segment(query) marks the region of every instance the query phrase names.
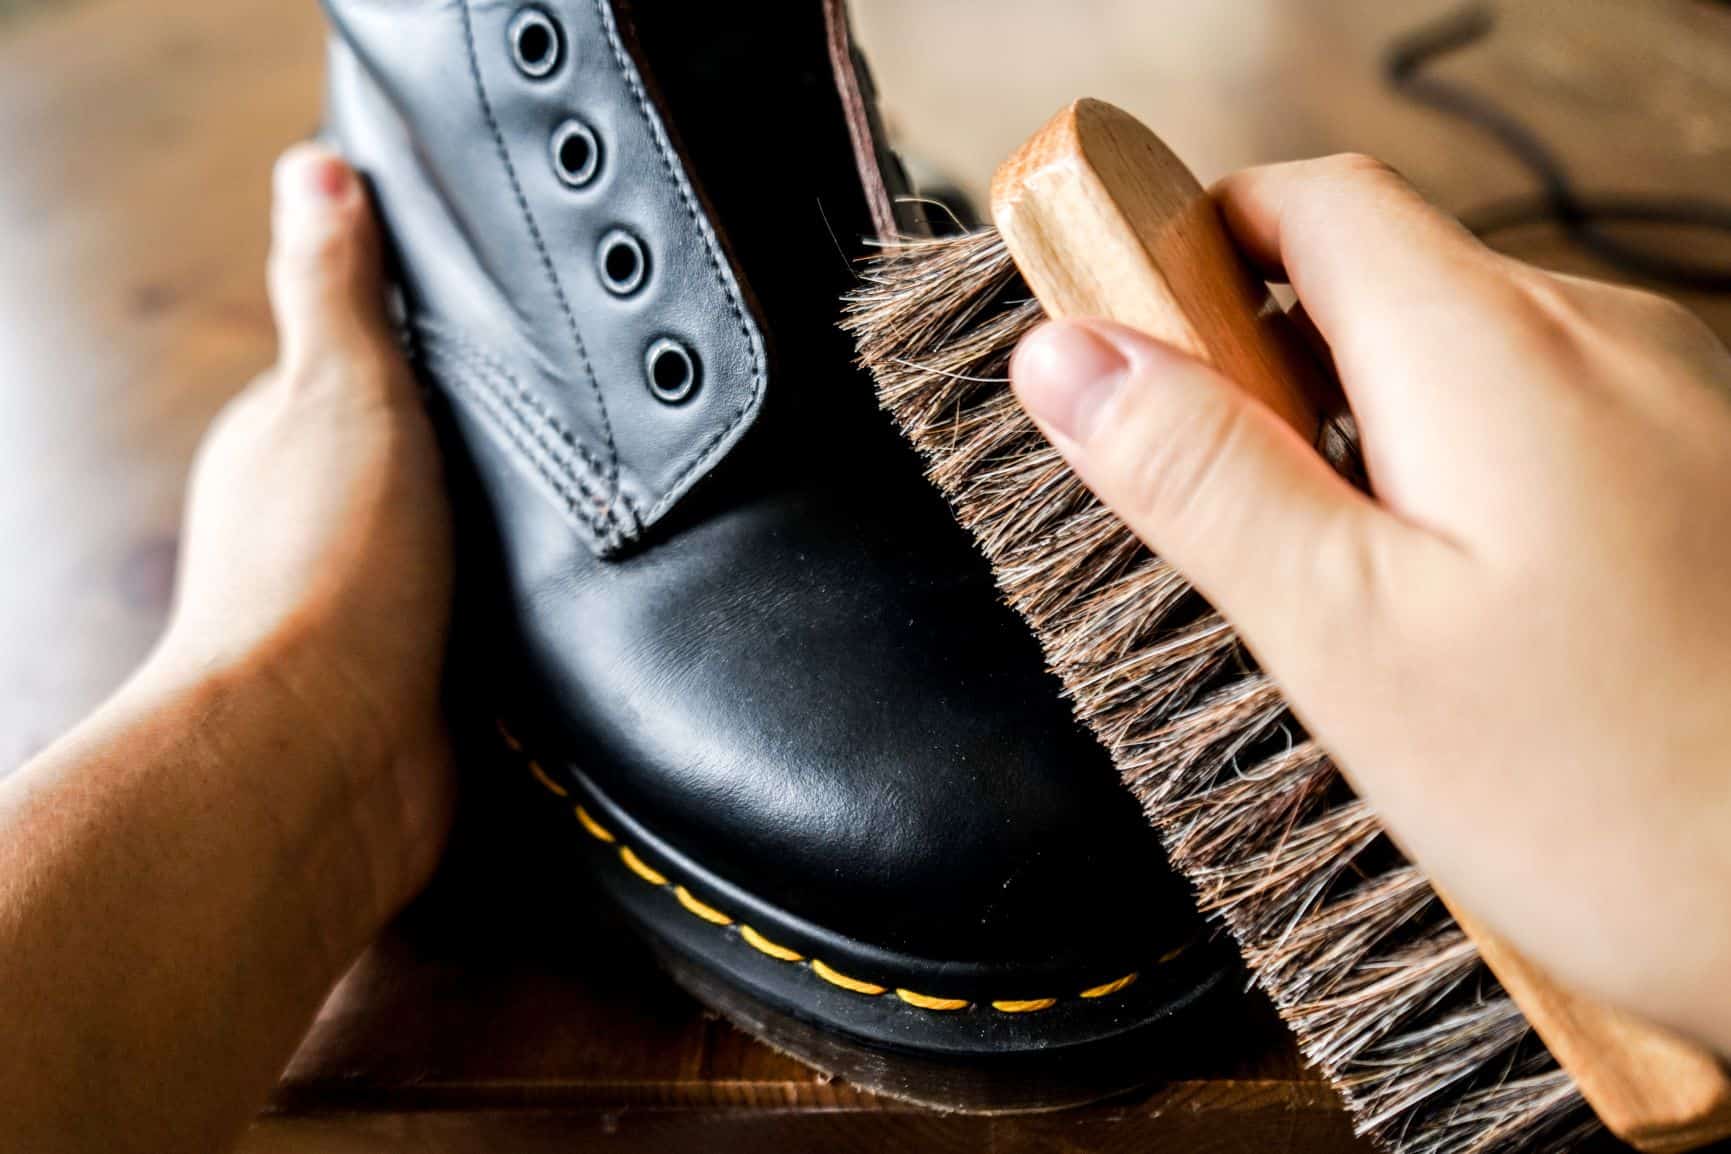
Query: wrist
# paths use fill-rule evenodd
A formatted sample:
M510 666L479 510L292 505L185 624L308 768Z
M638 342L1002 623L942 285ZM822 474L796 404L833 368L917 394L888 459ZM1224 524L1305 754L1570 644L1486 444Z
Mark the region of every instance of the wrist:
M186 692L202 687L248 703L292 732L303 753L311 746L324 747L319 768L357 780L377 771L388 755L387 721L368 705L369 697L348 684L340 662L333 659L332 629L326 621L304 614L276 622L266 631L252 632L223 628L224 622L175 618L128 688L146 694Z
M286 628L267 639L226 651L170 634L115 703L137 718L179 719L185 744L239 821L253 821L272 845L260 846L283 901L300 906L335 964L345 963L424 885L436 862L448 829L453 787L442 725L432 710L415 724L381 715L364 689L346 684L346 675L317 632Z

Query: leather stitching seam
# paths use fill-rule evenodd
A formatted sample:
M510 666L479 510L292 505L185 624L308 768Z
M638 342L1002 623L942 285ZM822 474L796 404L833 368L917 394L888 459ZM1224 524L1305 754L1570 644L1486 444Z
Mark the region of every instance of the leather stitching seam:
M429 370L442 378L452 390L475 400L475 411L504 436L514 449L554 491L568 512L605 544L617 542L620 532L604 493L597 491L570 467L570 460L546 439L545 430L529 417L497 382L487 379L488 369L443 348L423 342L420 352ZM557 470L548 466L549 461L562 467Z
M688 889L645 862L636 852L579 803L572 808L579 825L593 840L613 848L623 866L644 883L668 893L687 913L724 931L736 931L740 939L758 952L784 964L799 965L831 985L871 998L891 993L890 987L846 975L817 958L809 958L766 938L753 927L694 897ZM532 779L550 794L569 803L570 791L552 779L502 720L496 726L508 751L522 759ZM950 1013L975 1009L976 1004L966 999L940 997L894 987L896 997L909 1006L929 1012ZM999 999L987 1003L994 1011L1006 1014L1038 1013L1059 1004L1058 996L1033 999ZM1140 972L1131 972L1118 979L1077 992L1076 999L1100 1000L1122 992L1137 980ZM1184 951L1179 948L1158 959L1162 964L1172 961Z
M454 350L430 333L422 333L418 351L429 372L442 379L454 392L473 398L480 412L555 490L569 512L581 520L604 545L617 541L621 529L602 489L586 479L583 469L548 440L548 433L558 437L561 431L527 412L513 396L526 394L515 378L494 363L481 358L478 350L462 346Z
M718 242L685 177L676 167L670 143L655 116L621 40L612 13L604 0L593 1L606 32L619 73L632 93L661 160L703 242L705 255L750 353L752 388L743 404L739 405L721 427L692 453L669 488L649 510L648 516L652 521L672 503L674 494L705 462L716 446L732 434L759 400L767 380L760 337L749 324L739 290L724 273Z
M469 0L461 0L460 7L472 81L480 107L517 204L570 333L581 367L596 401L606 453L606 467L603 471L603 482L608 487L609 505L620 494L618 454L604 396L597 381L573 310L564 290L550 252L531 210L511 159L505 139L483 81Z
M466 361L476 371L491 374L510 389L521 403L533 411L541 426L577 453L586 470L574 468L574 462L560 460L574 484L582 485L581 473L602 471L602 464L576 434L524 384L501 359L459 333L425 317L417 317L413 323L414 334L422 343L449 347L438 354L450 360ZM631 516L631 521L622 521L610 505L602 514L618 535L633 533L642 523L639 508L630 495L621 488L616 493L617 500ZM604 503L603 494L590 493L599 503Z
M501 360L461 334L429 318L419 317L414 322L414 329L423 338L451 346L488 367L501 377L512 381L520 399L535 411L552 430L577 452L591 471L602 472L603 464L590 449L547 408L544 403L518 381L515 375Z

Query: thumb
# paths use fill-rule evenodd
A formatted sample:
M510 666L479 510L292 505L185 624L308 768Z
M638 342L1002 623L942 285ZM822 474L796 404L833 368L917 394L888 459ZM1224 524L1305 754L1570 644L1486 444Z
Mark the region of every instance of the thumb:
M1083 480L1144 542L1186 576L1269 659L1288 640L1301 644L1330 609L1350 611L1373 572L1379 534L1400 529L1377 505L1335 474L1316 451L1279 417L1209 366L1132 330L1100 321L1050 322L1025 338L1012 363L1012 382L1022 404Z
M287 151L275 169L269 291L279 335L281 364L288 375L326 367L332 362L350 363L365 354L394 356L396 348L385 310L385 292L380 239L366 191L358 175L339 157L318 145L302 144Z

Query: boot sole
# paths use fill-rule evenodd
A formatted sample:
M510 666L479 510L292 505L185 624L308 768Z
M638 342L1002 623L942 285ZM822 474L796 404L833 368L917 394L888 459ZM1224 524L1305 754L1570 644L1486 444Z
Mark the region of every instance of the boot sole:
M1177 949L1131 973L1009 1000L974 1001L919 992L943 981L898 986L882 974L919 972L921 964L830 933L787 914L704 870L638 823L579 771L538 761L506 730L507 745L544 793L556 799L577 825L587 864L600 888L648 939L665 968L691 995L745 1032L820 1071L891 1098L948 1111L991 1114L1047 1111L1092 1102L1163 1079L1175 1052L1194 1055L1194 1039L1182 1037L1176 1022L1221 985L1228 968L1205 941Z

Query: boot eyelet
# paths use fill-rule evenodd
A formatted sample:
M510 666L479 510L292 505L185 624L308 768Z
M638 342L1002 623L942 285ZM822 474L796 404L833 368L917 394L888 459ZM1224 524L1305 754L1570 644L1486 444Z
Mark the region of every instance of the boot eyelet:
M670 338L660 338L651 344L645 355L646 377L651 393L666 404L678 404L687 400L697 391L700 381L700 369L695 354L680 341Z
M648 277L649 263L647 254L641 242L633 235L622 229L613 229L603 236L597 249L597 264L603 286L615 296L627 296L642 287Z
M514 15L508 26L508 38L513 60L520 73L531 79L542 79L550 75L558 66L563 54L563 37L558 25L545 11L535 7L525 7Z
M551 151L554 168L561 181L569 187L580 188L592 182L599 170L601 159L599 142L593 131L586 125L576 120L566 120L554 133L551 144Z

